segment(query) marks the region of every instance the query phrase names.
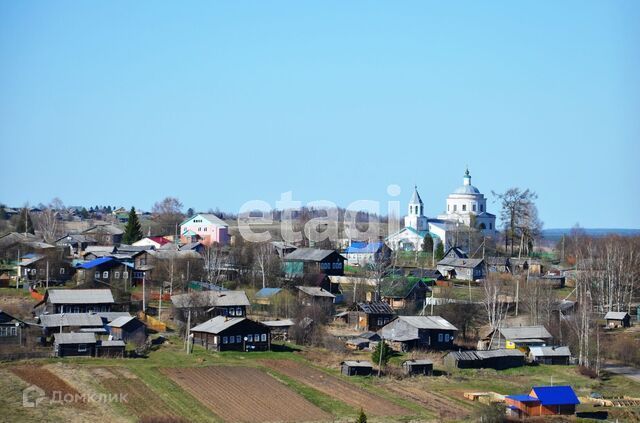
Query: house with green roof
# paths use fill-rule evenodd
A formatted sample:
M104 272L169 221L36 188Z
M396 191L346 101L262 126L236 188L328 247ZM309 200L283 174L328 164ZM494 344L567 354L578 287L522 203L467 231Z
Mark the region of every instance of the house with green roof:
M380 289L381 300L385 302L395 310L415 310L422 309L426 300L427 295L431 290L427 284L428 279L415 277L402 277L400 278L388 278L382 281ZM369 301L373 300L373 293L367 293Z

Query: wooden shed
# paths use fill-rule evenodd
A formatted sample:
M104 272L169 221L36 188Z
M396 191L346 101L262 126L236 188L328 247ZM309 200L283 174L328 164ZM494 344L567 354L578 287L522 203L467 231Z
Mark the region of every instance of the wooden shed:
M108 324L109 331L115 340L121 340L128 342L141 343L145 341L147 336L145 323L133 316L123 316L117 318Z
M525 365L525 354L519 350L512 350L502 349L500 350L478 351L465 351L451 352L444 357L444 364L449 367L464 368L491 368L499 370L515 367L520 367Z
M532 361L542 364L559 365L568 365L570 360L571 355L569 347L565 346L554 347L548 346L543 347L530 347L529 355Z
M367 361L355 360L351 361L345 361L341 362L341 374L348 376L370 376L372 373L373 367L371 363Z
M96 357L124 358L125 353L125 342L121 340L105 340L98 343L96 347Z
M433 371L433 362L429 360L421 359L415 360L407 360L402 363L402 367L404 374L411 376L416 375L432 375Z
M631 326L631 318L628 312L616 312L610 311L605 315L605 319L607 322L607 327L612 328L623 328Z
M58 333L54 334L54 354L56 357L77 356L94 356L97 342L94 333Z

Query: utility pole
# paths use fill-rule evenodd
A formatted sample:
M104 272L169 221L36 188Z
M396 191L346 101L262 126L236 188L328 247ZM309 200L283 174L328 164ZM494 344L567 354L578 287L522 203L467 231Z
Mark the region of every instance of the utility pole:
M143 272L142 286L143 296L142 294L143 304L143 312L146 316L146 281L145 283L146 277L145 272Z
M379 354L378 371L378 377L381 377L381 366L384 350L385 352L385 342L383 337L381 337Z
M46 264L46 289L50 288L49 287L49 262L47 259Z
M188 312L187 327L185 337L186 347L186 351L188 355L189 353L189 337L191 325L191 310L190 308Z
M19 287L19 283L21 271L20 264L20 250L18 249L17 253L16 272L16 289L20 288Z
M516 284L516 300L515 311L515 315L518 316L519 300L519 291L520 279L518 276L516 279L517 286Z

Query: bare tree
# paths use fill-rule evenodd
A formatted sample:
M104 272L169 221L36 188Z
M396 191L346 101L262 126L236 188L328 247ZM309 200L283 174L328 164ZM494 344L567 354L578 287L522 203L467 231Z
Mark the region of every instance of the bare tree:
M267 242L257 244L254 250L254 264L256 268L260 271L262 280L262 288L266 288L267 284L267 275L270 269L270 265L273 260L274 252L274 248L271 243Z
M508 307L504 290L504 284L498 279L490 277L483 283L484 293L483 303L487 316L489 326L494 334L497 329L499 329L506 315Z
M523 191L519 188L513 187L502 193L492 192L493 196L500 202L502 207L500 216L505 225L505 249L507 249L510 240L511 254L514 254L514 248L515 240L520 238L521 244L526 231L531 237L536 231L529 226L538 222L534 201L537 197L536 193L527 189ZM527 239L527 242L531 240Z
M42 209L42 211L35 216L35 226L42 234L45 240L49 242L55 241L61 233L60 214L64 211L65 207L62 201L58 198L54 198L51 202Z
M159 202L155 203L152 209L152 212L162 231L166 234L173 234L177 232L177 226L182 220L184 216L182 213L183 204L176 198L172 197L167 197Z
M205 245L203 253L204 263L206 276L208 281L213 283L217 283L223 271L224 265L227 261L221 247L218 243L213 243L209 245Z

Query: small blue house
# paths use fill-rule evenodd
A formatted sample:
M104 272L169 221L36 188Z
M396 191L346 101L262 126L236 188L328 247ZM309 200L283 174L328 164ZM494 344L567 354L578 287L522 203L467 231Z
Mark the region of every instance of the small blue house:
M376 242L370 242L352 241L350 246L346 248L343 254L347 260L349 265L365 266L370 263L374 263L380 260L390 259L391 251L384 242L380 241Z
M545 386L533 387L530 394L505 396L505 400L509 416L518 418L538 416L561 415L574 415L577 406L580 402L571 386L562 385L560 386Z

